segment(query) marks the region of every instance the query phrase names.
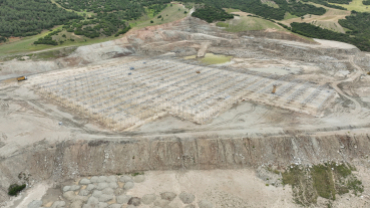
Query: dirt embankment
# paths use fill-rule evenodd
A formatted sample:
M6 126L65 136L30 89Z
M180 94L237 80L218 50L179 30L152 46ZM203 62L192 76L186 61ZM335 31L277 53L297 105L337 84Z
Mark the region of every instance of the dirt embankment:
M370 137L366 135L357 135L352 137L346 136L309 137L261 138L230 138L226 139L218 138L165 138L100 141L68 141L55 144L51 144L45 141L40 142L21 150L6 158L2 158L0 162L0 201L8 199L6 192L10 184L20 181L20 173L25 174L30 185L46 180L58 182L82 176L109 174L116 174L152 170L172 170L187 169L200 170L223 169L234 169L260 166L269 164L283 168L291 164L313 164L328 161L340 162L344 161L354 164L366 164L370 145Z

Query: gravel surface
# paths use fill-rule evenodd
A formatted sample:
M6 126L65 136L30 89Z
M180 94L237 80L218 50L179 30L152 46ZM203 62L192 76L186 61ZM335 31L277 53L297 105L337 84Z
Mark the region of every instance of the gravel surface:
M34 201L33 201L29 204L28 204L27 208L38 208L42 205L42 201L36 200Z
M103 194L107 194L112 195L114 194L114 190L111 188L105 188L102 192Z
M158 199L160 200L156 200L154 203L155 206L164 207L170 203L170 201L162 199Z
M175 193L171 192L163 192L165 193L161 193L161 198L164 200L173 201L176 197L177 195Z
M63 192L71 191L70 190L71 187L69 186L64 186L63 188Z
M70 191L76 191L80 189L82 187L78 185L74 185L70 187Z
M85 178L83 179L78 183L81 185L86 185L91 184L91 181L88 179Z
M139 206L141 203L141 199L137 197L133 197L129 199L128 204L130 205Z
M99 178L100 177L94 176L90 179L91 183L97 183Z
M128 190L128 189L132 189L134 187L134 183L132 182L128 182L124 184L123 189Z
M122 195L121 195L117 197L116 198L117 203L121 204L125 204L128 203L128 202L131 197L132 196L129 196L124 194Z
M117 204L113 204L108 207L109 208L122 208L122 205Z
M86 190L90 191L94 189L95 189L96 186L92 184L89 184L86 188Z
M115 182L110 182L108 185L109 187L114 189L118 188L118 184Z
M210 202L206 200L202 200L199 202L198 203L199 208L213 208L213 204Z
M124 175L126 176L123 176L119 179L120 181L125 183L128 182L132 182L132 177L130 176Z
M65 208L63 207L67 204L63 201L57 201L55 202L54 202L50 208Z
M85 189L81 190L79 192L80 197L81 196L88 196L90 193L90 191Z
M195 196L192 194L184 192L182 192L179 196L179 197L184 204L190 204L195 200Z
M142 203L148 205L152 203L156 200L156 195L154 194L146 194L148 195L144 195L141 199Z
M114 197L114 195L103 194L99 197L99 201L102 202L107 202L113 199Z
M108 182L107 181L107 177L105 176L100 176L98 179L98 183Z
M117 177L115 176L108 176L107 178L107 182L117 182Z
M135 176L133 179L134 182L137 183L141 183L145 181L145 176L143 175L137 175L139 176Z
M100 182L100 184L99 182L96 188L96 189L101 190L106 189L104 188L108 188L108 183L102 182Z

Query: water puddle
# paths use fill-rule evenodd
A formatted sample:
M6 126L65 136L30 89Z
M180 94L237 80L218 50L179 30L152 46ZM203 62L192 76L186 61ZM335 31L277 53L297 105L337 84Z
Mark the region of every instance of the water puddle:
M233 57L232 56L220 55L215 54L211 53L207 53L206 52L205 57L201 58L197 58L196 55L188 56L184 57L184 59L188 60L192 59L196 59L201 62L205 64L210 64L208 65L217 64L223 64L229 62L230 62Z

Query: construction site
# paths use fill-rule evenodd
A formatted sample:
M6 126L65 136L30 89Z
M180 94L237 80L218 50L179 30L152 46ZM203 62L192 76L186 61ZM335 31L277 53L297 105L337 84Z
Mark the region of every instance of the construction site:
M55 208L99 207L104 208L167 208L282 207L370 207L369 121L370 111L370 55L349 44L332 41L305 38L291 33L271 30L231 33L192 16L174 22L132 30L117 40L69 49L62 49L57 53L67 53L57 58L38 60L27 54L0 62L0 207ZM26 189L17 196L8 197L8 188L13 184L26 184Z

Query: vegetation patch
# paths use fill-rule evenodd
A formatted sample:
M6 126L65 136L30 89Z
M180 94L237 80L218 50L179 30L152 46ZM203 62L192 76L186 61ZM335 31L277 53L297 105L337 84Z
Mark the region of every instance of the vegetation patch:
M134 177L135 176L141 175L144 175L144 172L137 172L130 174Z
M292 19L293 18L297 18L298 16L290 14L291 13L287 12L284 17L284 20Z
M216 26L221 27L227 27L230 25L228 23L222 22L218 22L217 21Z
M364 191L362 182L355 177L352 173L353 168L347 164L324 163L326 164L316 165L310 168L299 166L290 166L288 170L282 173L284 186L288 184L292 186L294 199L296 203L305 206L310 206L317 203L317 198L320 197L331 200L336 200L336 194L341 195L352 191L356 196Z
M58 45L58 44L54 39L53 41L52 36L57 34L61 32L62 30L59 29L50 33L44 37L39 38L38 40L34 42L35 45L40 44L54 45Z
M242 16L238 19L236 19L229 21L225 22L229 25L226 27L226 31L231 32L239 32L255 30L264 30L270 28L278 30L284 30L274 23L274 22L254 16Z
M228 19L233 19L234 16L230 14L229 14L222 9L221 9L211 6L206 5L202 7L197 9L193 14L192 12L192 16L195 17L202 19L210 23L212 22L219 21L224 21Z
M12 196L16 196L17 195L23 190L26 188L26 184L19 185L17 184L13 184L9 186L8 191L8 195Z
M370 5L370 0L365 0L361 3L363 3L363 5Z

